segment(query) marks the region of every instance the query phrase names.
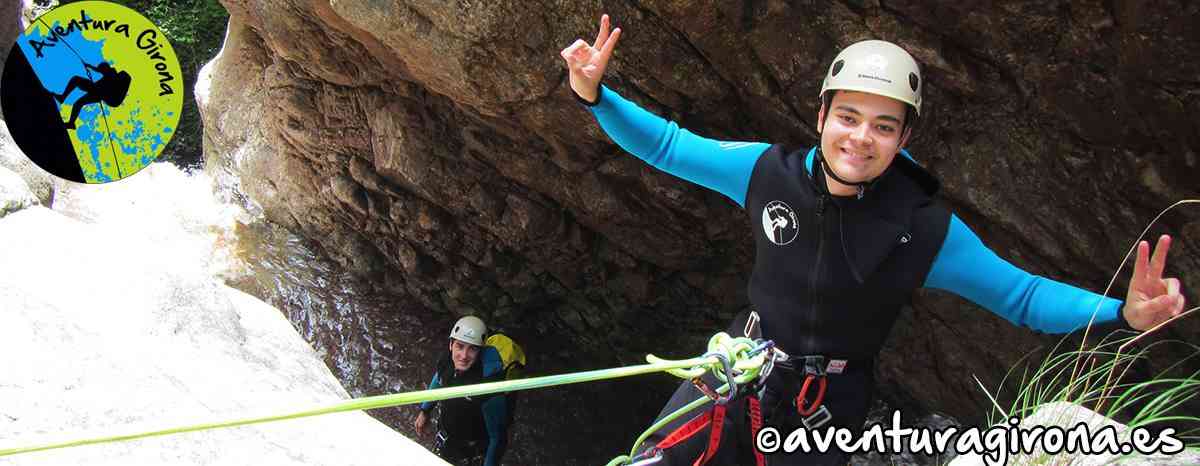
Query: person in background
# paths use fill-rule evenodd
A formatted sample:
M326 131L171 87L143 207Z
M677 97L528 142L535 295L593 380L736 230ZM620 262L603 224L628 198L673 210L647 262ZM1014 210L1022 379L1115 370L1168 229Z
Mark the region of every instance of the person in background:
M480 397L464 397L420 404L420 412L414 422L414 428L420 435L427 435L431 429L431 417L437 424L434 453L455 466L475 465L498 466L506 448L508 424L511 420L507 395L497 394ZM428 389L475 384L504 378L504 365L498 352L494 347L485 345L487 329L483 321L475 316L466 316L456 322L449 335L448 353L438 361Z

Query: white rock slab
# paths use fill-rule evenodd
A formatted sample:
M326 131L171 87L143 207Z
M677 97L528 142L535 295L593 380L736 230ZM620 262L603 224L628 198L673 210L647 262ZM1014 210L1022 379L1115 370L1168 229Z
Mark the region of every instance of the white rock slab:
M39 203L26 183L18 174L0 165L0 218L8 214Z
M0 219L0 449L99 434L107 435L304 409L345 399L348 394L276 308L218 282L200 266L176 259L180 256L152 241L76 220L35 205ZM378 465L445 464L420 446L363 413L345 413L261 425L174 435L117 443L0 457L0 465Z

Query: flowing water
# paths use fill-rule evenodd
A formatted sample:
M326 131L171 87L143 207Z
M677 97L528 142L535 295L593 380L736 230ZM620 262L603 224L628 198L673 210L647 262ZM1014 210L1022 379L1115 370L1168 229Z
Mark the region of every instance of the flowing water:
M408 297L389 294L350 274L324 255L316 245L270 223L233 202L236 193L214 193L212 180L204 173L188 173L162 162L127 180L102 186L70 185L57 192L54 209L85 221L115 223L150 236L151 240L173 243L182 260L201 262L216 277L277 307L310 343L353 397L422 390L432 373L434 361L445 353L447 332L456 317L428 310ZM505 465L598 465L628 451L635 438L647 427L679 381L667 375L649 375L628 379L590 383L523 392L517 408ZM617 358L598 356L584 358L572 352L570 342L543 335L535 337L521 329L509 329L528 352L530 376L606 368ZM369 414L429 447L430 439L414 435L411 425L417 411L415 406L374 410ZM853 465L938 464L946 460L908 455L890 456L872 454L856 456ZM881 404L876 410L880 419L887 419L890 411ZM925 424L944 425L948 420L931 416Z

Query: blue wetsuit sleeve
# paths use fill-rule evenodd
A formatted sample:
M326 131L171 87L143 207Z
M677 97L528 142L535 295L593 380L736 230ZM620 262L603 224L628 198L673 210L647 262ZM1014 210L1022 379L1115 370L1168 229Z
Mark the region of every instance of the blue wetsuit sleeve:
M430 389L434 389L441 386L440 378L436 370L427 388ZM419 409L422 411L427 411L433 408L436 402L431 402L427 401L420 404Z
M598 103L590 108L602 128L616 144L658 169L721 193L743 207L753 169L758 158L770 145L764 143L719 141L698 136L672 122L661 118L635 105L602 85Z
M1123 302L1029 273L1002 259L983 244L979 237L956 216L952 216L945 240L925 281L925 287L946 290L966 298L990 310L1017 325L1022 325L1047 333L1067 333L1086 326L1095 311L1095 324L1117 320Z
M482 406L488 438L488 443L484 466L497 466L505 450L507 440L508 404L506 395L498 395L487 400Z

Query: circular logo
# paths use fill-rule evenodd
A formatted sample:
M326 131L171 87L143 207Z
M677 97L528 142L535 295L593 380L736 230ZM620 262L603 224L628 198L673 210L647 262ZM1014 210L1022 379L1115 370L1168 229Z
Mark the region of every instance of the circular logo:
M888 62L886 58L879 54L872 54L861 61L859 66L874 68L874 71L878 73L884 73L888 65Z
M763 208L762 219L764 232L769 240L778 245L786 245L793 241L798 235L798 223L795 211L782 201L771 201Z
M154 161L174 135L182 106L183 84L179 62L165 35L144 16L122 5L101 1L85 1L62 5L33 20L11 49L0 85L0 107L16 144L35 164L59 177L76 182L105 183L128 177Z

